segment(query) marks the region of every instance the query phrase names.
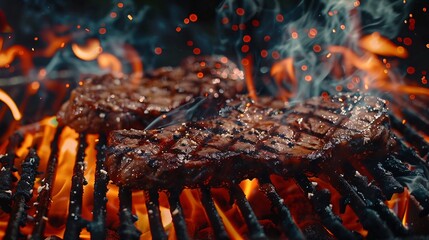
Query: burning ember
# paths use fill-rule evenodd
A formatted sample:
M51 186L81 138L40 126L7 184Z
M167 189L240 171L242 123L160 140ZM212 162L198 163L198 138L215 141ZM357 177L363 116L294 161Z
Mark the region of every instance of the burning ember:
M420 53L428 53L429 39L423 21L429 19L427 3L388 0L378 1L325 1L315 2L242 1L227 0L213 3L191 3L161 7L164 3L141 4L127 0L98 6L84 5L82 14L74 14L82 7L78 4L55 2L47 8L34 2L23 7L0 4L0 126L2 130L0 146L0 237L9 239L57 237L67 239L149 239L209 239L285 238L300 239L426 237L429 211L429 122L427 78L428 62ZM76 89L106 89L93 97L100 99L111 90L107 85L126 89L151 88L148 82L176 80L181 83L180 88L172 83L162 85L160 92L140 94L136 104L149 102L159 107L146 110L154 116L143 127L151 128L143 138L161 129L158 148L168 140L162 142L170 125L187 127L186 122L198 122L213 118L204 99L224 101L223 94L243 94L239 79L244 81L250 99L246 109L254 107L250 102L262 102L269 96L275 96L282 105L292 106L285 115L296 114L294 106L311 106L310 98L316 96L324 112L338 113L322 104L333 103L332 96L349 96L353 93L364 96L376 96L385 100L388 108L381 108L389 118L391 139L385 141L390 151L361 160L371 149L359 149L359 160L349 161L351 153L344 152L339 156L324 156L330 164L314 164L306 169L282 175L270 169L262 169L256 174L247 173L248 179L217 185L204 184L163 189L149 187L149 182L135 182L133 186L114 182L109 165L115 138L110 132L116 128L105 126L110 109L97 112L97 117L106 120L97 122L97 131L81 130L55 116L64 103L76 97ZM185 98L178 106L163 108L164 101L197 88L202 92ZM312 128L311 115L284 126L296 124L305 136ZM108 97L112 102L133 99L132 91ZM249 144L243 130L235 133L235 143ZM187 55L195 55L195 63L186 62L176 67ZM217 87L224 81L239 82L233 87ZM119 109L136 110L131 101ZM22 19L14 19L13 11L24 12ZM202 57L213 53L229 56L216 58ZM361 146L349 139L348 144L352 150ZM123 114L112 120L121 126ZM202 84L190 87L186 84L198 81ZM94 104L94 109L100 110L101 101ZM362 146L373 139L363 138ZM162 91L178 91L166 96ZM272 129L263 134L274 134L276 130ZM92 76L104 75L103 81ZM185 139L175 135L173 141ZM338 123L333 127L348 128Z

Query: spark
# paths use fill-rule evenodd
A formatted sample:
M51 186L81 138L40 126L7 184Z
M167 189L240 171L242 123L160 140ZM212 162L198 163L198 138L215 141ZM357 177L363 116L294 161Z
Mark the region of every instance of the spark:
M246 42L247 43L251 41L251 37L249 35L245 35L244 37L243 35L243 42Z
M291 36L293 39L297 39L299 36L297 32L292 32Z
M404 44L409 46L410 45L412 44L412 39L408 37L404 38Z
M311 28L308 33L308 37L311 38L315 38L318 32L317 29L313 28Z
M198 20L198 16L195 14L190 14L189 17L190 21L195 22Z
M99 34L103 35L107 32L106 28L100 28L99 30Z
M279 59L280 57L280 55L278 51L273 51L271 55L272 55L273 59Z
M236 10L236 14L240 16L243 16L245 14L245 10L242 8L237 8Z
M264 41L267 42L271 40L271 37L269 35L265 35L267 36L264 36ZM428 45L429 45L429 44L428 43Z
M318 53L319 52L322 50L320 45L317 44L313 46L313 51Z
M162 50L163 51L161 47L156 47L154 50L155 54L159 55L162 54Z
M199 55L201 52L200 48L195 48L194 47L193 52L195 55Z

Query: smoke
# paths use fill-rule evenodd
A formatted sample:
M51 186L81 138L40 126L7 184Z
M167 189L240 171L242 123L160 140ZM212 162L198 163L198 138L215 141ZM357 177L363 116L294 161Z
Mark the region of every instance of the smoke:
M343 64L343 57L331 53L328 46L343 46L359 55L363 55L362 50L359 46L359 40L365 35L376 32L387 38L392 38L396 36L400 28L398 27L405 17L410 5L409 2L386 0L376 1L323 0L319 1L302 1L296 9L296 13L300 17L285 24L282 43L275 47L281 54L283 58L293 58L296 76L299 85L296 97L300 99L319 94L324 91L331 93L337 91L336 86L340 85L345 86L354 78L362 78L368 75L366 72L358 69L351 73ZM339 71L348 74L332 74ZM300 69L305 65L305 71ZM307 81L303 80L307 77Z
M19 1L0 1L0 8L6 15L8 21L14 30L12 37L5 42L4 46L7 47L19 44L24 46L34 53L35 68L31 77L36 79L40 68L46 69L46 76L55 75L57 70L66 68L77 75L91 73L99 74L103 72L99 67L97 61L83 61L74 55L70 46L73 42L83 47L89 39L98 39L104 52L111 54L119 59L124 73L132 73L133 60L143 63L145 71L161 66L176 65L185 57L193 54L194 48L198 48L202 54L212 54L215 45L214 34L214 3L202 3L198 1L188 1L181 3L163 0L155 1L139 1L129 0L117 1L77 0L73 1L51 0L21 0ZM46 38L49 34L55 38L66 37L70 39L64 42L63 47L58 47L57 51L48 56L44 53L39 53L55 45L51 40ZM183 22L192 12L198 15L198 21L187 23ZM131 62L129 55L130 49L136 52ZM156 48L161 49L161 53L156 53Z
M220 108L223 102L214 98L209 98L197 97L190 102L183 105L157 118L148 125L145 129L146 130L161 128L180 123L184 123L202 120L209 117L217 115Z
M294 96L300 100L325 92L332 93L338 91L337 86L344 86L343 90L347 90L347 84L356 78L363 78L369 76L365 69L355 69L350 72L350 67L344 64L345 57L340 54L332 52L329 46L340 46L348 49L360 57L366 57L365 52L358 43L362 37L376 32L385 38L394 39L400 30L400 25L406 17L411 5L410 1L387 0L375 1L328 0L312 1L305 1L237 0L224 0L217 9L217 28L219 33L219 41L218 52L225 52L230 48L234 48L235 54L232 58L240 61L243 57L252 56L254 60L254 78L259 89L263 88L274 94L278 94L279 89L273 85L273 81L266 79L270 68L274 63L286 58L292 59L295 72L288 75L295 75L298 86L295 90L290 76L284 76L282 85L284 89L297 91ZM247 35L251 37L251 41L247 42L242 39ZM363 83L353 89L363 90Z

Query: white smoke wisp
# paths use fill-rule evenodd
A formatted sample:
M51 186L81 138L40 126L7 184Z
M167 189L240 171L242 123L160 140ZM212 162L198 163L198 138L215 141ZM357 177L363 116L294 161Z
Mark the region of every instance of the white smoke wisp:
M410 4L409 2L389 0L375 1L322 0L320 1L302 1L298 7L297 13L301 16L285 24L282 43L275 47L280 52L282 57L293 61L295 81L287 76L280 76L286 88L292 89L291 84L297 84L295 98L302 99L321 94L323 92L333 93L338 91L351 90L367 90L368 83L387 79L399 81L401 75L391 70L385 71L380 55L362 48L360 42L362 38L373 33L380 34L385 39L394 38L400 29L399 25L405 17Z

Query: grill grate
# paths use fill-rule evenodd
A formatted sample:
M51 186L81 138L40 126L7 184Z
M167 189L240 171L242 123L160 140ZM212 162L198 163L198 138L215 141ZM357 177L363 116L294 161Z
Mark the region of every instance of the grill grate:
M11 216L9 219L8 225L5 236L5 239L17 239L22 237L19 231L19 227L25 225L27 218L27 214L26 212L27 208L26 203L31 199L35 179L37 174L37 170L39 163L39 159L34 148L32 148L24 161L21 166L22 171L21 178L17 184L16 191L13 196L13 200Z
M45 221L51 201L52 187L53 186L58 162L58 141L63 129L61 127L57 129L53 139L51 143L51 151L47 165L47 169L46 171L45 178L42 183L41 189L39 193L37 201L38 205L34 222L34 226L33 231L31 237L34 240L43 239L43 233L45 226Z
M170 209L176 234L178 240L186 239L190 239L187 229L185 220L183 216L183 211L179 199L180 192L176 190L172 190L168 192L170 193L169 200Z
M216 210L216 208L212 198L210 189L209 189L205 187L201 189L202 195L202 202L211 224L215 235L216 239L229 239L227 234L223 223L221 218Z
M71 192L70 193L69 212L67 220L66 229L64 236L64 239L78 239L82 228L85 226L86 222L81 217L82 209L83 185L86 184L84 177L85 160L84 162L85 155L85 150L87 146L85 134L79 134L79 141L77 153L76 160L73 171Z
M119 234L122 240L123 239L138 239L141 234L141 232L134 226L134 222L138 219L137 218L134 214L133 216L131 209L132 209L132 193L130 189L126 188L120 188L119 190L120 208L120 221L121 223L119 229Z
M273 210L280 218L280 224L283 230L290 239L304 239L304 236L302 232L293 220L292 216L288 208L283 204L284 200L279 196L274 187L272 183L270 182L269 177L263 177L260 181L260 190L264 192L264 193L271 202Z
M386 205L384 201L391 198L394 193L400 193L407 187L422 209L419 215L424 216L429 215L429 181L423 172L410 170L408 165L413 165L420 169L427 169L428 164L425 160L429 151L429 145L417 130L429 129L429 125L424 118L414 122L417 112L421 113L427 118L429 113L421 108L421 102L406 111L402 111L404 119L414 121L412 125L401 123L402 115L394 114L401 101L389 99L394 104L390 116L398 147L398 152L383 159L374 159L364 162L362 167L374 177L375 183L370 181L347 162L339 166L328 166L322 169L315 169L318 174L326 179L342 196L342 210L348 204L357 215L362 225L368 232L368 237L379 238L406 237L414 234L402 225L401 221ZM90 233L92 239L104 239L108 237L106 222L107 185L109 180L104 167L106 144L106 136L100 136L96 148L97 152L94 191L94 201L93 218L90 222L82 217L82 207L83 187L86 183L84 178L86 139L86 134L80 134L77 154L73 172L68 217L64 239L77 239L85 227ZM28 220L26 203L31 198L33 186L37 173L38 157L33 147L21 166L21 180L14 185L14 161L16 157L14 152L20 145L23 140L22 133L18 132L10 137L7 153L0 158L2 166L0 173L0 205L3 210L11 213L5 238L15 239L21 237L20 228ZM307 196L320 220L321 225L332 234L341 239L355 239L363 237L351 231L342 224L340 217L333 213L330 191L312 183L305 174L297 174L292 178ZM51 152L38 197L31 239L44 239L45 222L48 213L58 160L58 141L63 129L58 127L51 143ZM279 218L278 226L289 239L304 239L309 229L300 229L294 221L293 217L268 176L261 173L259 179L259 190L270 200L272 211ZM231 197L237 206L246 225L250 239L263 239L267 237L250 204L240 187L232 182L228 188ZM132 191L127 188L119 188L119 209L120 225L117 233L121 239L139 239L141 232L134 224L137 218L132 211ZM201 201L212 229L215 239L228 239L229 237L222 220L214 203L210 188L204 187L200 189ZM158 190L149 190L144 192L151 233L154 239L167 239L168 235L164 230L160 215ZM180 188L166 191L177 239L190 239L179 197L182 191ZM411 184L410 179L419 179Z
M106 145L106 135L100 135L99 140L96 146L97 151L96 162L96 168L94 188L94 198L93 221L89 223L88 228L91 233L91 239L105 239L107 235L107 228L105 222L107 212L106 208L107 200L106 194L108 189L107 190L107 186L109 179L107 173L104 166Z

